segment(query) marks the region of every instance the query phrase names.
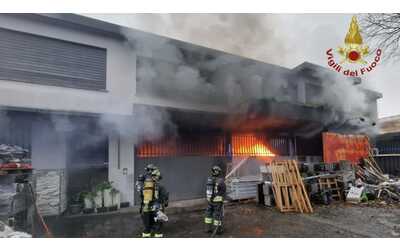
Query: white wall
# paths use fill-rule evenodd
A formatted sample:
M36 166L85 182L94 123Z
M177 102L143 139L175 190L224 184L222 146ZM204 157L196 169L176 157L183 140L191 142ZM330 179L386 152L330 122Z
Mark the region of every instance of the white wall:
M54 110L86 112L132 114L132 104L135 93L136 75L136 57L131 50L126 47L123 42L115 39L99 36L75 30L68 29L48 24L25 20L17 17L0 14L0 27L44 36L84 44L95 46L107 49L107 92L93 91L50 86L0 80L0 105L6 106L28 108Z
M125 138L121 138L117 135L109 136L109 167L108 165L109 181L113 181L113 186L118 189L121 193L121 201L128 201L132 206L134 203L134 162L134 146L133 141Z

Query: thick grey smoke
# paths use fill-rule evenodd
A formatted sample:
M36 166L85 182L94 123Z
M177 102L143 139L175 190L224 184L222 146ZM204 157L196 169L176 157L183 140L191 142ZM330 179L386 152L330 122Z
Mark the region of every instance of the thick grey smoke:
M283 65L295 65L302 62L297 59L325 62L324 52L327 48L341 43L348 27L348 18L352 15L313 15L320 21L316 22L310 15L237 14L124 14L120 15L91 15L93 16L169 37L251 58L257 58L268 63ZM203 49L197 48L189 54L180 49L176 44L165 38L135 33L127 29L122 31L128 39L128 44L137 54L137 95L154 95L179 102L185 103L186 101L216 105L226 105L236 112L241 104L263 98L273 98L279 101L286 101L292 99L288 93L293 86L289 84L284 68L272 65L262 68L245 59L227 55L208 56ZM335 112L323 122L327 126L334 123L361 128L367 125L353 119L367 112L370 106L364 92L350 81L331 72L330 76L320 73L319 78L322 79L323 91L312 97L315 103L333 108ZM327 36L315 36L320 32L332 29L330 22L335 19L347 19L337 29L333 29ZM304 23L298 23L301 17ZM296 43L301 43L297 49Z
M282 65L289 60L293 59L291 55L293 51L292 47L283 42L283 37L287 31L279 29L282 15L275 14L255 13L249 14L243 13L239 14L217 13L200 13L192 14L188 13L176 14L142 14L86 14L88 16L121 24L128 27L134 28L172 38L179 40L188 42L242 56L261 60L276 64Z
M264 67L257 65L254 61L218 52L211 53L202 47L194 46L182 49L182 45L165 38L151 36L124 29L123 31L128 41L128 45L137 53L137 93L142 96L151 95L181 102L189 102L217 105L224 105L234 109L241 103L264 97L286 98L280 91L287 86L287 79L283 76L287 73L287 69L271 65Z
M376 124L376 118L371 115L374 103L368 96L368 92L363 84L354 84L355 79L346 77L325 70L312 72L312 76L320 80L322 88L321 91L309 97L309 101L316 105L322 105L330 109L330 115L326 116L323 121L323 125L330 130L339 132L350 133L363 133L373 137L378 134L379 130ZM310 130L307 134L312 135L321 132L323 128L322 127L315 130Z
M107 134L116 134L124 138L129 139L134 143L138 144L144 141L152 141L160 139L164 136L168 135L171 136L176 136L176 126L171 121L168 113L163 110L148 106L138 105L134 107L133 113L131 116L127 116L108 114L103 114L100 119L99 123L103 131Z

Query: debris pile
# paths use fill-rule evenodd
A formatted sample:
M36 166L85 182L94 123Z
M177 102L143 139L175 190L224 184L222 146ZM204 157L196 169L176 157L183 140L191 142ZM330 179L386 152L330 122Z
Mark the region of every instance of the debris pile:
M360 201L364 201L377 200L383 202L387 204L396 203L400 202L400 179L395 179L389 178L389 176L384 174L381 169L370 153L369 157L360 160L360 163L356 167L356 177L358 178L356 181L356 187L362 189Z
M15 145L0 144L0 170L19 169L31 169L31 160L29 157L29 150L23 148L19 146Z
M387 176L385 176L380 168L372 156L367 157L369 158L364 158L360 160L360 162L356 167L356 174L358 178L360 178L363 182L371 184L378 184L382 182L384 182L388 180Z
M357 203L368 202L368 204L375 203L380 205L389 204L400 204L400 179L391 178L383 172L371 155L360 160L358 164L353 164L348 161L343 161L331 164L321 163L314 164L302 163L299 168L296 161L291 161L273 162L269 167L272 171L272 182L274 193L273 197L277 207L281 212L292 211L300 211L296 205L297 201L304 200L307 206L307 198L314 204L319 204L328 205L335 201L344 201L352 203ZM293 186L296 175L294 175L296 168L289 170L285 170L288 164L295 165L306 190L302 198L297 188ZM263 185L267 185L268 181L264 181ZM298 186L301 187L300 181Z
M0 238L29 238L33 237L29 234L24 232L16 231L15 231L10 227L1 221L0 222Z

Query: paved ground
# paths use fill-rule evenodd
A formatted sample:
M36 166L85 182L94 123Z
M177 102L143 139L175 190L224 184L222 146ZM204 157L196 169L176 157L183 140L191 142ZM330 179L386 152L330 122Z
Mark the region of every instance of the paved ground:
M253 202L248 203L235 203L225 206L225 234L221 237L323 237L400 237L400 207L375 207L342 204L314 207L315 212L311 214L301 214L295 213L283 214L273 208L260 207ZM55 237L140 237L142 227L139 214L132 212L119 213L68 218L58 218L49 222ZM166 237L209 237L209 234L203 232L204 228L203 221L203 211L201 207L194 211L180 211L179 213L169 214L170 221L164 226L164 233Z
M295 213L285 214L280 213L274 208L270 208L260 207L251 203L247 204L237 204L225 207L225 233L223 237L321 237L400 237L400 208L379 208L354 206L342 204L316 207L314 214L299 214ZM200 212L192 212L187 214L178 216L171 216L171 220L165 229L165 233L170 237L208 237L207 233L203 233L203 226L201 223L203 214Z

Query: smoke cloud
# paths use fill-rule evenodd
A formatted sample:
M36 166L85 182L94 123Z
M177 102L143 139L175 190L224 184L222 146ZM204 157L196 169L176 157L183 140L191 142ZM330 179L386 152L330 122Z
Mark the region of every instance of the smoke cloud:
M193 102L226 106L236 113L239 105L264 98L274 99L278 101L293 101L292 90L300 79L288 80L288 74L290 69L270 64L261 65L252 60L216 52L210 54L200 47L186 48L168 39L146 35L123 29L123 33L127 36L128 44L137 54L137 95L157 96L182 102ZM174 34L175 38L184 33L186 40L218 49L222 36L230 37L224 40L224 50L248 57L258 58L254 55L262 53L264 61L273 62L285 61L290 55L287 40L275 33L274 27L277 23L276 16L272 15L239 14L235 15L226 14L194 15L125 15L126 23L133 22L139 22L141 26L154 32L160 31L158 18L162 18L163 23L170 34ZM317 94L309 97L314 105L323 105L336 111L322 123L329 128L329 124L338 123L344 126L348 125L360 129L366 125L355 121L361 116L369 113L370 103L360 85L354 85L353 80L323 70L313 73L323 88ZM210 18L216 22L207 21L203 23L206 18ZM223 34L216 37L211 34ZM207 42L203 41L206 36Z
M183 51L180 43L173 42L169 39L123 29L122 31L128 40L126 44L134 53L131 60L137 60L136 72L137 76L137 94L142 95L152 95L183 103L188 102L215 105L225 105L235 113L241 104L264 98L272 98L279 101L292 101L291 89L296 86L287 76L288 68L272 65L261 66L247 59L217 52L210 56L208 50L198 47ZM141 28L148 31L213 48L279 65L285 64L294 58L293 40L300 41L295 37L296 33L281 28L282 17L278 15L264 14L185 14L173 15L143 14L127 15L113 15L118 19L124 19L125 25ZM166 111L152 107L134 105L131 116L125 116L106 114L101 116L97 125L99 129L94 134L99 134L100 137L93 136L93 141L87 141L87 145L96 143L98 138L112 133L131 138L137 144L145 140L156 140L167 134L177 135L177 128ZM339 111L323 123L327 124L349 120L353 114L365 113L369 109L366 97L359 87L340 77L329 77L321 72L318 78L323 79L323 91L313 98L316 104L329 106ZM91 131L94 125L89 122L81 121L77 123L68 117L52 116L51 120L55 128L61 131ZM113 103L105 113L125 113L117 110L126 111L127 103ZM348 117L339 116L340 111L348 113ZM0 127L2 123L7 123L7 119L1 116ZM326 50L321 48L321 54ZM106 18L113 18L108 14Z

